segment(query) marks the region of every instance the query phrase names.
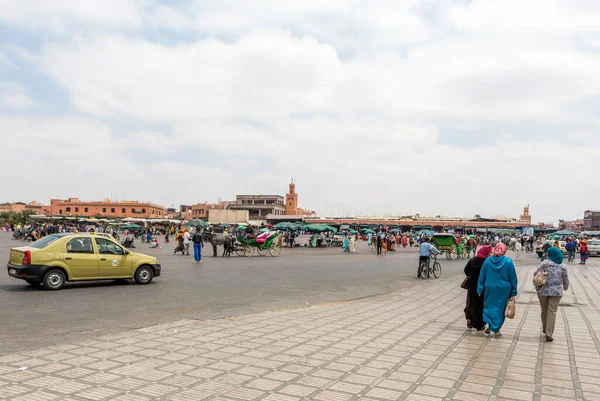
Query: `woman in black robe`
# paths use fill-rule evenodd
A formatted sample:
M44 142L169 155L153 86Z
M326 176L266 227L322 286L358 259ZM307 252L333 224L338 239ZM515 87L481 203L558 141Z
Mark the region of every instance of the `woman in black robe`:
M483 296L480 297L477 292L478 282L481 268L486 259L491 254L492 249L488 244L479 249L477 256L469 260L464 269L464 273L469 279L469 284L466 299L466 306L464 310L468 328L474 328L478 330L484 330L484 325L483 318L484 300Z

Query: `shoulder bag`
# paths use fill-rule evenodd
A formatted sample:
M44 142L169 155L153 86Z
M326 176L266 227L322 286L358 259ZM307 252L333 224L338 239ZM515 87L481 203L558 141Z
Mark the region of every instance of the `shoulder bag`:
M465 277L465 278L461 284L460 287L467 290L469 289L470 281L470 277Z
M515 301L515 297L510 297L507 303L505 310L505 317L511 319L515 318L516 308Z
M533 284L537 291L541 290L545 285L547 282L548 272L547 268L548 264L547 260L542 263L542 266L540 270L534 275L533 280Z

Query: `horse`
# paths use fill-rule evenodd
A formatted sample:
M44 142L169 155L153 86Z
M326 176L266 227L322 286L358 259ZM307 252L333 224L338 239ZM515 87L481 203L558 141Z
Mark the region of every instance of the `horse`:
M472 251L473 257L475 257L477 252L477 249L479 245L479 240L476 236L475 238L471 238L467 240L467 249L469 259Z
M222 244L223 248L223 252L222 257L229 256L233 253L233 247L234 239L229 234L221 233L205 233L204 235L207 242L211 244L213 248L213 257L217 257L217 246Z

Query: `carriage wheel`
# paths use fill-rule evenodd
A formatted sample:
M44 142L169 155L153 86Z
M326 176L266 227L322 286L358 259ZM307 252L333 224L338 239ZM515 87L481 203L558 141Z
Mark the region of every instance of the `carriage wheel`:
M254 253L254 247L246 245L246 246L243 247L243 255L246 257L251 257Z
M458 257L458 250L456 245L453 245L450 250L450 259L452 260L456 260Z
M280 255L281 251L281 248L278 243L274 243L268 250L271 256L273 257L277 257Z
M463 251L461 255L461 257L464 261L465 260L469 258L469 254L466 249L463 249Z
M234 250L235 250L236 254L240 257L244 257L244 247L237 245Z
M258 254L261 256L263 256L267 255L268 252L269 254L269 249L261 247L257 247L256 249Z

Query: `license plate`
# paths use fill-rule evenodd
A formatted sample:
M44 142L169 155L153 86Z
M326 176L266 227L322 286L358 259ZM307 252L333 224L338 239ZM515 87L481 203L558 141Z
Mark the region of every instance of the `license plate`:
M11 269L9 270L10 274L16 274L16 269Z

